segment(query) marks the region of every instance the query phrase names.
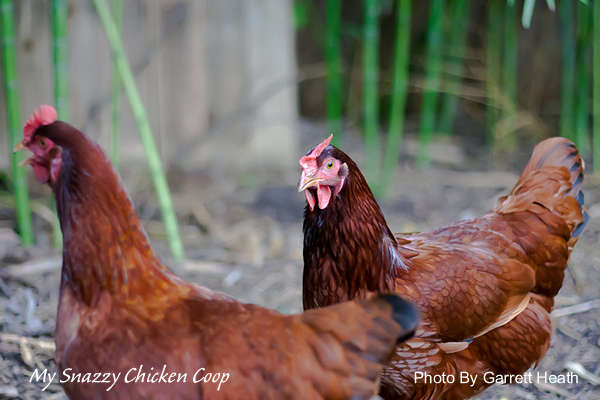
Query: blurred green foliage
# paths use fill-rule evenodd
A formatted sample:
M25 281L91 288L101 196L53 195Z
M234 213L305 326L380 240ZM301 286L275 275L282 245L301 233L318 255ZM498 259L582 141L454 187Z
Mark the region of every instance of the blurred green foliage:
M17 225L22 244L26 246L33 244L34 239L31 218L31 212L27 186L27 177L24 168L19 165L23 158L23 152L12 152L13 148L21 141L21 130L20 109L18 87L18 74L14 25L13 21L14 17L13 8L11 0L0 0L0 18L2 38L2 64L5 98L7 130L9 138L10 155L14 196L16 207Z
M518 133L532 120L520 108L520 65L534 61L527 57L519 58L520 35L528 35L537 13L554 13L561 39L562 71L560 133L575 140L584 156L593 152L595 165L600 164L600 140L591 140L600 136L600 123L590 124L593 104L595 116L600 115L600 98L590 102L592 85L595 97L600 91L598 68L592 68L596 77L592 77L591 58L593 53L596 66L600 61L598 40L593 41L599 22L592 11L593 1L562 1L557 5L554 0L546 0L536 9L536 0L490 0L482 4L471 0L431 0L423 4L407 0L365 0L346 2L338 0L327 0L325 8L323 37L322 41L327 70L327 117L330 130L342 130L343 120L349 117L350 106L357 101L356 93L361 94L362 111L361 116L366 154L366 176L378 194L383 195L390 184L405 136L403 132L406 112L415 112L415 107L408 108L407 98L420 99L417 163L427 164L430 158L429 145L438 133L447 136L454 133L456 115L462 100L467 99L484 104L487 111L485 142L490 150L514 151L518 143ZM310 0L296 0L295 20L305 21L300 26L317 22L310 19L319 18L318 3ZM341 43L353 42L354 54L362 56L362 92L352 87L354 65L343 65L353 60L346 53ZM483 76L467 71L465 66L469 51L474 52L473 43L484 52L475 54L474 65L483 57ZM423 20L423 8L426 12L427 25L423 34L412 37L411 30L415 13ZM482 7L487 14L487 22L473 24L484 31L470 30L471 20L476 17L472 11L477 5L479 19ZM383 142L378 139L384 129L379 119L389 111L387 136ZM385 14L389 25L390 14L394 15L395 27L393 31L379 24ZM483 98L474 90L480 81L485 89ZM359 3L362 7L362 22L354 17ZM381 54L382 47L394 50L389 54ZM465 80L470 80L470 88L463 87ZM381 63L390 58L389 67ZM388 107L379 107L383 101ZM350 87L344 91L347 81Z

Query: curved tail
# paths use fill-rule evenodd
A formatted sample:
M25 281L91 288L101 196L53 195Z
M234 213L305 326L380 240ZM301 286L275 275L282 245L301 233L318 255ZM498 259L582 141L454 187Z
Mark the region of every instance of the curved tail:
M560 137L555 137L543 141L536 146L531 157L520 178L509 195L500 198L495 211L499 213L505 213L528 210L532 212L535 207L542 207L561 217L568 227L570 234L568 245L571 250L588 221L590 217L584 207L584 195L581 189L584 176L584 161L579 154L575 145L567 139Z

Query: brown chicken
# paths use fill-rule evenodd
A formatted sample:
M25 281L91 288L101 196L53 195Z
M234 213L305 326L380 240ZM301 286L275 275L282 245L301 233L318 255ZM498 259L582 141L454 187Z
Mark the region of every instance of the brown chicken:
M389 361L396 343L410 336L418 324L414 306L394 295L380 295L364 301L346 303L289 317L255 305L243 304L227 296L185 282L170 272L154 255L132 205L108 159L99 146L69 124L56 120L56 112L49 106L43 106L27 122L20 148L28 148L34 154L26 163L31 165L39 182L49 184L54 192L64 240L63 261L56 329L56 357L60 381L71 399L321 399L368 398L379 389L377 381L384 364Z
M399 346L382 379L382 396L386 398L436 398L459 399L474 395L487 387L501 374L519 374L539 362L550 345L553 298L560 289L570 253L588 219L581 190L585 166L574 144L563 138L548 139L537 145L529 162L511 193L500 198L494 210L480 218L466 220L429 232L413 234L392 234L376 201L358 167L349 156L330 144L331 136L300 159L302 171L298 189L304 191L307 201L304 220L304 256L303 301L306 310L366 296L371 292L395 292L417 304L423 317L414 338ZM474 380L467 384L460 384L460 372Z

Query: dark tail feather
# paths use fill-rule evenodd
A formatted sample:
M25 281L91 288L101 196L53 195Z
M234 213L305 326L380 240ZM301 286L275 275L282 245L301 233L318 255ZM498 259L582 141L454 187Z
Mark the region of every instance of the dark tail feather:
M576 190L576 199L580 206L582 212L583 222L582 222L576 226L571 235L571 237L578 237L584 230L590 218L588 213L584 206L585 206L585 198L584 193L581 189L581 185L583 181L584 169L583 162L582 160L582 164L576 162L570 170L573 172L575 166L578 166L576 170L580 170L574 183L572 190Z
M583 222L578 225L573 232L572 231L571 237L578 237L582 233L590 218L588 212L584 209L582 213L583 217Z

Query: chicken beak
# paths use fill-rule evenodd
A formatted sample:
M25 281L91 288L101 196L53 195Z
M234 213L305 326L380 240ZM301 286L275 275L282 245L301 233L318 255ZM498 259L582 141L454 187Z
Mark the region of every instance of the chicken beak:
M301 192L311 187L315 186L320 182L324 180L324 178L313 176L307 176L303 170L298 186L298 192Z
M30 158L25 159L20 162L19 165L21 167L28 165L32 165L34 157L30 157Z
M22 142L18 142L20 143L17 143L13 150L14 154L15 153L19 151L24 150L26 148L24 144Z

